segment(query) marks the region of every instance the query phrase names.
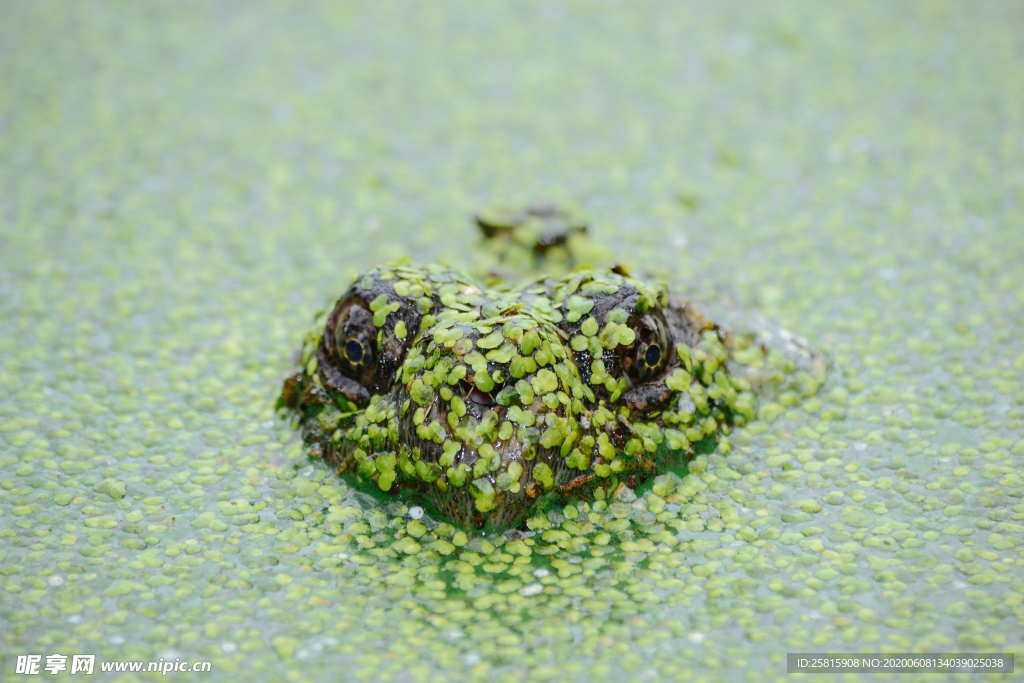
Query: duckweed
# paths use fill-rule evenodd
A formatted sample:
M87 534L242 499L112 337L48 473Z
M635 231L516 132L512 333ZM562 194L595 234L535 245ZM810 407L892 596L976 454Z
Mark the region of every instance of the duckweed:
M229 15L185 5L12 3L5 7L1 222L0 346L0 662L11 673L17 654L96 653L101 660L211 660L209 680L350 678L363 680L784 679L786 650L1013 651L1021 659L1024 381L1020 164L1019 13L1010 3L804 3L723 3L707 13L660 5L559 3L534 16L510 5L304 4L302 13L275 1L233 6ZM366 498L310 454L271 404L314 303L336 294L368 267L406 257L465 265L465 217L491 196L517 203L574 196L593 219L590 235L640 272L663 271L672 292L708 304L711 319L737 326L761 313L828 352L835 368L813 414L799 400L730 433L731 452L704 451L678 472L530 515L525 530L479 538L422 515L422 535L407 502ZM515 342L508 374L524 381L560 360L529 367L544 341L526 332ZM460 364L442 379L453 388L475 371Z

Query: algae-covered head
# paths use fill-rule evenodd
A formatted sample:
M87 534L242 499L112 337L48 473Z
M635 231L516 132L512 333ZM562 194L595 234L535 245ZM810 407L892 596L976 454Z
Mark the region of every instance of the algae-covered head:
M722 331L690 307L672 304L664 287L608 270L585 270L554 279L539 279L517 287L486 289L464 274L434 265L420 268L401 265L376 268L360 276L306 340L300 369L285 382L281 403L297 411L306 437L326 459L358 483L421 501L433 512L467 528L500 529L516 524L542 499L588 495L595 487L634 484L685 460L694 451L755 414L755 399L746 382L731 375Z
M799 368L747 335L730 335L688 303L670 296L666 285L631 275L622 267L573 270L511 284L489 270L482 281L442 265L376 267L359 276L305 338L297 370L285 381L279 404L295 411L307 443L356 485L384 495L404 496L464 528L500 530L517 524L538 505L637 484L661 472L684 465L693 454L712 449L734 426L755 418L758 392L786 387ZM526 237L516 232L515 220L477 219L486 239L520 247L544 260L552 246L563 248L581 229L551 209L535 209L517 219L531 228ZM817 388L824 367L809 355L801 385Z

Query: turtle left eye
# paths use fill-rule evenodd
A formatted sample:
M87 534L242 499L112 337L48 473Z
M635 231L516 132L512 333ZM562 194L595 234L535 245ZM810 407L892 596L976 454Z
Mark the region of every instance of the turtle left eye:
M664 365L665 355L657 341L642 340L637 344L636 356L633 365L633 380L646 381L657 375Z
M636 338L632 361L626 365L633 380L642 382L650 380L662 372L668 363L669 340L667 326L660 315L647 315L640 319L634 327Z
M658 365L661 357L661 352L660 347L655 343L648 345L644 353L643 359L645 364L649 367L654 367Z

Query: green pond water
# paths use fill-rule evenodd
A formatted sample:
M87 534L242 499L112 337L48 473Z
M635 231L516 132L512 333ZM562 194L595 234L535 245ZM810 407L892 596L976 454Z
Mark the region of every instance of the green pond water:
M682 3L63 3L5 2L0 29L0 678L13 678L17 654L94 653L102 660L210 660L205 680L622 678L785 679L786 651L1024 651L1024 344L1024 8L1016 2ZM668 273L679 290L725 292L830 354L835 368L820 395L732 434L732 451L699 456L684 479L664 477L650 490L553 512L527 536L472 537L363 497L309 456L272 405L312 313L342 292L355 272L392 258L464 261L472 210L496 200L515 204L540 198L575 202L593 221L592 234L630 263Z

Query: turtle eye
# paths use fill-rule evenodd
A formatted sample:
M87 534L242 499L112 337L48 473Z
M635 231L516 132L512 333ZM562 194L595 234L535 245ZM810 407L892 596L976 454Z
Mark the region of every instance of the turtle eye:
M647 314L642 317L633 325L633 329L636 334L636 340L631 360L624 363L632 380L642 382L650 380L663 372L668 363L669 333L663 317L658 314Z
M661 356L661 350L657 343L650 343L644 352L643 359L644 364L649 367L656 367L659 363Z
M413 342L423 316L433 311L436 301L427 294L431 291L430 277L434 276L402 265L371 270L359 276L349 289L336 303L327 319L318 350L320 375L326 386L336 391L357 397L356 403L363 406L373 394L380 394L391 388Z
M363 342L353 338L349 338L344 342L343 353L346 359L353 365L361 365L364 358L367 354Z
M360 302L353 302L338 313L333 330L333 353L343 374L366 386L372 384L375 373L374 362L376 329L372 321L372 313Z

